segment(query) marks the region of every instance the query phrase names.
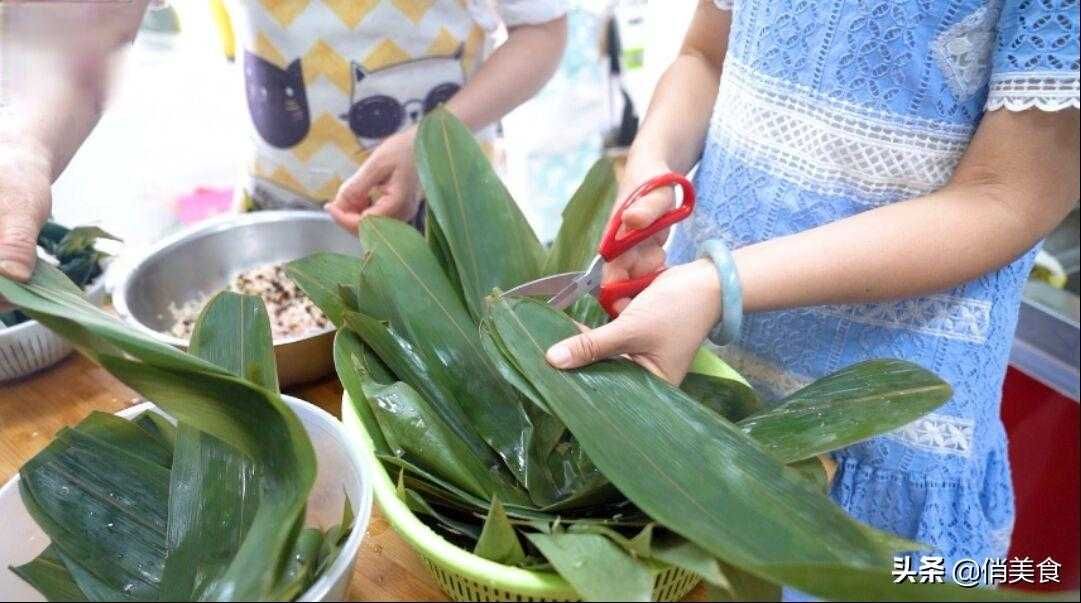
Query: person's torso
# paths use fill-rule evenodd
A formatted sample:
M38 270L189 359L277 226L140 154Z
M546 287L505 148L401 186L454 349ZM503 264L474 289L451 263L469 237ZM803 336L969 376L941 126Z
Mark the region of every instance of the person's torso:
M423 115L455 93L480 64L489 49L489 34L498 23L488 4L475 0L419 0L258 2L254 0L232 0L227 4L237 38L237 61L242 69L244 90L251 123L252 155L242 187L247 208L311 207L331 199L343 181L355 171L380 141L418 122Z
M673 241L672 262L689 261L703 240L718 237L737 247L798 232L883 205L931 192L947 182L978 124L987 94L999 7L997 1L736 0L728 53L704 154L696 176L700 201L692 218ZM903 469L911 454L882 454L889 442L959 461L942 465L958 472L988 448L1005 445L997 407L1023 283L1033 256L1029 254L1009 266L940 294L891 303L824 306L748 316L740 341L722 353L738 370L774 397L781 397L810 381L854 363L876 357L894 357L913 361L935 371L955 387L954 397L946 406L887 438L850 451Z

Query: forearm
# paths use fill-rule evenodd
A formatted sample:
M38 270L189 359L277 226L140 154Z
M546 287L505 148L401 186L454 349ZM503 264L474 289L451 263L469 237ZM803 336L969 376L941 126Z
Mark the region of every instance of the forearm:
M566 18L560 18L545 23L517 26L511 29L507 40L492 53L462 89L447 102L447 107L456 117L475 130L488 126L537 93L554 73L561 59L566 41Z
M0 118L0 142L12 149L32 153L45 164L51 180L57 178L100 118L103 109L112 64L120 49L131 43L146 6L146 0L140 0L130 3L80 5L60 4L14 4L5 8L4 65L0 66L5 77L3 96L6 107Z
M836 303L861 303L906 298L946 290L1000 268L1030 249L1063 219L1078 199L1078 111L1053 113L996 111L985 115L978 131L949 184L934 193L867 211L803 232L758 243L735 251L748 312Z
M709 1L700 5L678 56L659 81L642 124L628 155L629 166L663 164L680 173L686 173L694 166L702 152L706 133L717 94L730 24L730 14L717 10Z

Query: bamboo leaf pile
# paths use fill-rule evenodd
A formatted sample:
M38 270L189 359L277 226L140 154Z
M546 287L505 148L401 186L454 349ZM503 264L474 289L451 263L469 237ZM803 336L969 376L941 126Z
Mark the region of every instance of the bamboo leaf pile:
M900 427L947 402L951 387L926 369L898 360L872 360L841 370L766 408L745 381L704 350L696 364L716 369L690 375L678 389L626 360L608 360L574 371L553 370L543 358L548 345L606 319L590 298L561 313L536 300L505 297L499 292L547 274L583 269L593 254L617 192L613 165L600 160L567 206L561 230L549 249L542 246L467 129L444 110L435 110L420 123L416 144L417 166L428 204L426 233L377 216L363 221L358 232L365 252L360 261L322 255L291 263L287 272L336 322L335 360L339 376L376 451L409 508L453 544L500 564L558 572L586 600L649 600L657 573L674 566L700 575L728 598L775 596L781 584L827 599L928 597L967 600L1015 593L975 592L953 587L891 588L891 556L923 546L873 529L850 518L824 494L824 471L816 456Z
M21 468L19 486L24 505L52 543L37 559L11 569L50 600L290 600L299 596L336 557L352 525L348 501L341 524L326 530L304 526L305 510L316 476L316 455L302 424L280 397L267 314L259 298L223 293L214 298L199 317L189 355L132 331L85 300L80 289L57 269L41 261L29 284L22 285L0 278L0 293L29 315L68 339L81 351L177 420L176 425L151 411L130 420L95 412L76 426L62 430L48 446Z

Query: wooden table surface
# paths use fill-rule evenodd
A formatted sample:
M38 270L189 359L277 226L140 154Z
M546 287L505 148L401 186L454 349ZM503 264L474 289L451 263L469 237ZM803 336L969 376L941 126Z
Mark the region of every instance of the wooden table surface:
M139 403L141 398L102 369L78 354L74 354L55 366L21 381L0 385L0 483L6 482L22 464L47 445L59 428L76 424L93 410L114 412ZM441 601L446 599L416 554L394 532L381 514L377 505L373 505L372 518L357 561L349 591L349 599L356 601ZM335 377L290 390L286 393L313 403L340 418L341 386ZM699 586L692 594L691 600L705 600L705 589Z

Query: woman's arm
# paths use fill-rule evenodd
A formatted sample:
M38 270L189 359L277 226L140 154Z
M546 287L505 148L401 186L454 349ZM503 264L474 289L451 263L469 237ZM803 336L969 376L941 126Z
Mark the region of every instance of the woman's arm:
M764 311L824 304L873 302L911 297L949 289L1009 263L1036 244L1065 217L1079 197L1079 113L1076 109L1049 113L1033 110L1014 112L1000 110L986 114L970 146L948 185L933 193L858 214L817 228L741 248L734 253L748 311ZM710 262L703 260L672 269L628 305L621 316L610 324L561 343L549 350L549 362L562 368L580 366L611 355L628 354L658 374L676 383L682 379L694 353L720 315L718 276ZM694 316L688 317L688 308L696 308Z
M657 85L645 118L630 150L621 180L617 199L622 200L646 180L665 172L674 171L685 174L694 166L702 152L709 121L717 95L731 22L731 13L717 8L711 0L700 0L678 56L665 72ZM617 281L640 276L654 271L664 264L665 257L663 245L669 234L666 230L628 252L606 267L605 281ZM642 228L650 224L673 204L672 190L660 190L640 198L624 215L624 224L631 228Z
M461 89L446 104L447 109L472 129L480 129L500 119L511 110L534 95L553 74L561 59L566 40L566 17L561 17L544 23L521 25L510 28L507 40L495 50ZM413 147L416 131L414 126L382 142L358 170L340 189L335 199L326 207L335 220L346 229L355 231L361 219L369 215L383 215L405 220L411 219L417 210L419 184L414 163Z
M1015 112L1000 110L986 114L949 184L934 193L874 209L820 227L735 250L735 256L743 285L745 309L751 312L825 304L872 302L912 297L948 289L1004 266L1029 249L1062 221L1079 198L1079 112L1073 109L1050 113L1034 110Z
M117 50L129 44L136 32L148 0L121 3L5 3L1 8L4 27L0 69L0 157L0 275L22 280L28 279L36 260L36 237L51 209L50 188L100 118L105 98L110 67Z

